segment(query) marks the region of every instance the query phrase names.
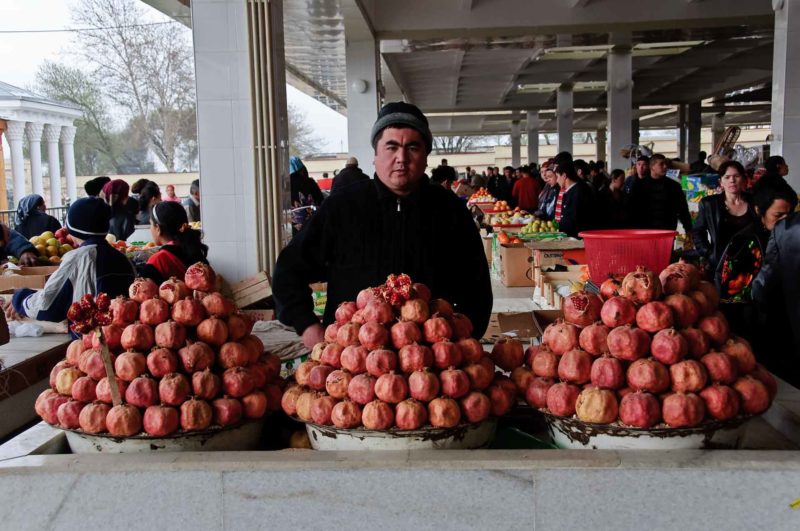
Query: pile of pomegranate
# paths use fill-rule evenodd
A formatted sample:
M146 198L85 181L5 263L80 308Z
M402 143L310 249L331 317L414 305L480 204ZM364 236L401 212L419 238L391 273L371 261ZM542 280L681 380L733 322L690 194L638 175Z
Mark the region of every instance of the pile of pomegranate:
M583 291L572 294L563 301L564 318L549 325L544 332L541 346L530 347L526 353L526 366L519 369L515 380L526 381L525 399L532 407L546 409L556 416L572 416L589 423L619 423L626 426L648 428L660 425L672 428L696 426L707 420L723 421L741 415L759 414L766 410L777 393L777 381L756 359L751 346L746 340L731 334L726 318L717 310L719 295L713 284L701 280L698 268L683 261L671 264L658 275L641 267L622 278L610 278L600 286L600 296Z
M137 278L129 289L129 297L122 296L110 301L107 313L98 314L102 319L90 319L98 309L105 309L106 295L98 294L96 308L89 295L73 306L73 330L85 332L68 346L66 358L55 365L50 374L50 388L41 393L35 402L35 410L48 424L93 434L108 433L122 438L139 434L160 437L180 431L189 432L233 425L247 419L259 419L268 412L280 409L283 382L280 376L280 358L265 351L259 338L251 334L253 323L237 309L233 302L215 291L216 275L208 265L198 263L189 267L183 280L173 277L159 285L148 279ZM110 351L117 385L122 399L122 404L113 405L111 388L103 361L100 340L87 323L103 324L110 316L110 322L102 327L103 338Z
M516 398L516 390L512 381L501 374L495 375L495 363L502 368L523 364L524 348L518 341L510 340L496 346L491 357L484 352L482 345L471 336L473 327L469 318L455 311L450 303L442 299L432 299L430 289L402 275L390 275L383 286L361 290L356 301L343 302L335 311L335 322L326 328L324 341L315 346L310 359L299 365L282 398L282 407L285 412L304 421L346 429L362 427L372 430L411 430L426 427L451 428L463 423L479 423L491 416L502 416L510 410Z

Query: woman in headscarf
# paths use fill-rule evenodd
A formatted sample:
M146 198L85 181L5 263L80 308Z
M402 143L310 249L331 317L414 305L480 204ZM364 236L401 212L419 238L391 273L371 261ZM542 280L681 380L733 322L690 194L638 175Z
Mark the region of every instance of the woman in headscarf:
M24 236L29 239L35 236L38 236L45 232L49 231L54 233L62 227L56 218L46 213L46 206L43 197L37 194L32 194L24 197L18 203L15 219L15 230Z
M324 198L320 189L316 182L310 177L306 168L299 157L290 156L290 194L292 206L292 216L293 234L299 231L305 224L309 216L311 209L305 207L319 207L322 203Z
M105 184L100 194L100 198L108 204L111 208L111 217L109 225L109 233L114 235L117 240L125 240L134 232L136 222L134 216L126 205L129 199L129 186L124 180L116 179Z
M161 192L158 184L150 180L139 192L139 212L136 218L137 224L144 225L150 225L150 214L153 208L156 204L161 202Z

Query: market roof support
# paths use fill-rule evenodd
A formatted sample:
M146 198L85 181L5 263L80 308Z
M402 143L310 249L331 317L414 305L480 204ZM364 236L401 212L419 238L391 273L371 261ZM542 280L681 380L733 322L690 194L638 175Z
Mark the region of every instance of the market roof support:
M527 152L528 162L538 164L539 158L539 118L538 111L528 111L526 118L527 146Z
M797 94L800 87L800 0L773 1L775 13L773 60L771 128L773 140L771 144L771 155L783 155L790 169L787 179L795 189L800 189L800 99Z
M627 168L628 162L626 158L622 156L621 151L629 142L631 138L632 103L632 58L630 42L631 38L630 34L623 34L613 33L610 38L610 44L614 45L607 57L607 86L609 146L609 168Z
M639 118L634 118L631 122L631 143L639 146L640 140L640 122Z
M32 122L28 122L26 126L26 134L29 144L29 152L31 172L32 189L32 193L40 195L44 197L41 157L41 139L44 127L44 124Z
M701 141L702 118L700 101L688 103L687 110L687 150L684 162L691 163L697 160L699 156Z
M607 143L607 139L606 130L604 126L596 130L596 161L604 160L603 161L607 160L606 147Z
M678 157L686 161L687 145L687 108L686 104L680 104L678 107Z
M72 126L62 126L60 139L62 154L64 162L64 171L66 182L67 194L70 204L77 200L76 171L75 167L74 146L74 140L76 132L76 127Z
M47 143L48 163L48 170L50 181L50 196L49 207L58 207L62 206L61 179L61 175L59 155L59 142L61 134L61 125L46 124L44 130L44 136ZM15 197L15 201L22 197Z
M712 131L712 146L716 146L723 134L725 129L725 112L721 112L713 115L712 120L711 133Z
M25 122L12 120L8 120L5 135L10 147L11 153L11 165L14 187L14 206L26 194L25 187L25 178L23 148L23 140L25 129Z
M521 137L519 116L515 114L515 118L512 122L511 137L511 164L515 169L521 165Z
M566 151L572 153L573 149L573 119L574 115L573 108L573 88L572 84L562 84L557 91L557 120L558 142L558 152Z

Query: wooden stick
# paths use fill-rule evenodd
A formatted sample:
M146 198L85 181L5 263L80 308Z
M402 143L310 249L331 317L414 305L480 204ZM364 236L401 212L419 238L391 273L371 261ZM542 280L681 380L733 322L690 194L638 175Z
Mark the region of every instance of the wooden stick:
M117 406L122 404L122 399L116 379L113 365L111 361L111 356L104 335L103 337L102 327L98 327L95 332L99 338L101 348L101 352L111 393L113 406Z

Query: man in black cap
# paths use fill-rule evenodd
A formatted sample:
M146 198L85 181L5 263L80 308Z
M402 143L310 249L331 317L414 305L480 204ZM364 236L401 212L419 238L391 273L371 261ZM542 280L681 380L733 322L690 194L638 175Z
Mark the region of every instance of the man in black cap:
M6 316L10 318L29 317L39 320L59 322L65 320L70 305L86 294L107 293L111 298L128 293L128 289L136 276L134 267L124 254L111 247L105 238L108 232L111 209L103 200L95 197L77 199L68 210L66 228L79 247L64 255L58 270L48 279L43 289L36 291L29 289L19 289L15 291L11 304L6 306Z
M323 321L325 325L333 322L335 310L341 302L355 299L361 289L382 284L389 274L407 273L414 281L426 284L431 290L434 298L443 298L453 303L456 311L468 316L474 325L473 336L480 338L486 330L492 306L492 298L488 267L477 228L464 204L451 192L431 184L425 173L428 155L432 148L432 137L427 119L417 107L403 102L388 103L382 108L372 129L371 138L375 153L376 179L357 182L349 186L346 193L331 195L304 229L294 237L278 258L273 277L273 291L280 321L295 328L308 348L323 340L323 327L314 313L309 283L328 281L328 297Z

